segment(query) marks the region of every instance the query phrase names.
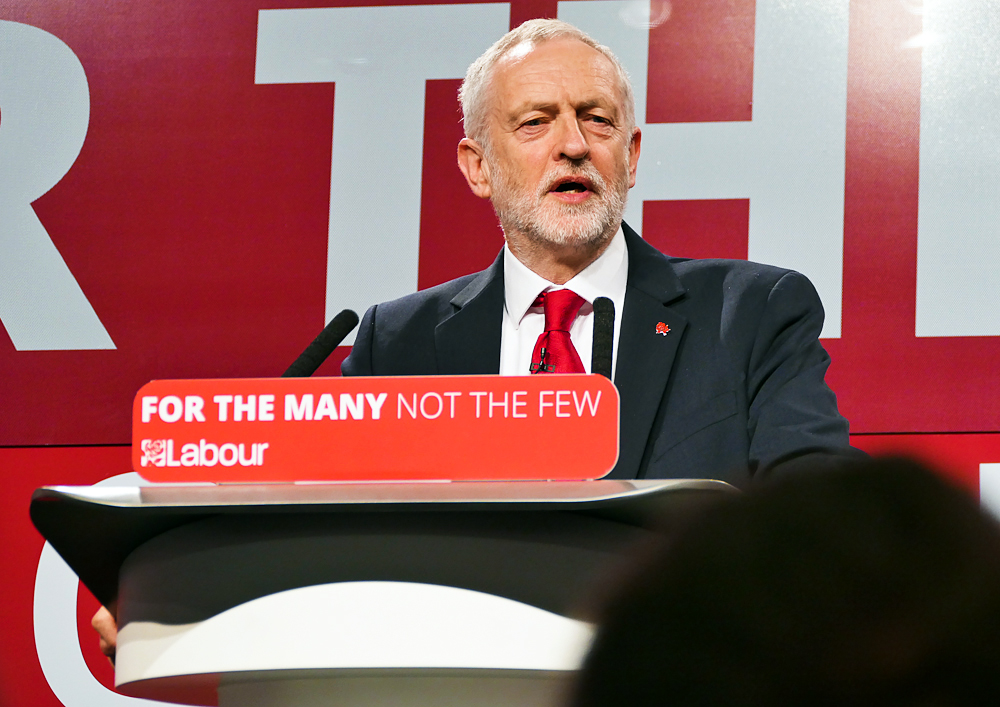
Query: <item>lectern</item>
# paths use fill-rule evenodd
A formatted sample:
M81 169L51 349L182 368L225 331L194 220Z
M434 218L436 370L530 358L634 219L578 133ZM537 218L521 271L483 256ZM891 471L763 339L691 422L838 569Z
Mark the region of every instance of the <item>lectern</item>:
M117 599L120 629L116 671L116 687L127 695L190 704L255 706L372 705L484 707L553 705L590 644L593 626L580 619L583 600L667 518L732 488L721 482L704 480L512 482L262 484L109 488L91 487L45 487L34 492L30 514L36 526L103 604Z

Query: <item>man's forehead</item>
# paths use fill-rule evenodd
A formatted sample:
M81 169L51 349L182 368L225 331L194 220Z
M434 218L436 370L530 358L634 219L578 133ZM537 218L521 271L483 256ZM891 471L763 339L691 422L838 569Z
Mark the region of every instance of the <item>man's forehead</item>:
M600 106L620 112L623 99L613 63L604 54L578 39L570 37L549 39L542 42L524 41L512 48L497 64L491 81L495 102L494 109L504 115L548 107L570 93L576 107Z

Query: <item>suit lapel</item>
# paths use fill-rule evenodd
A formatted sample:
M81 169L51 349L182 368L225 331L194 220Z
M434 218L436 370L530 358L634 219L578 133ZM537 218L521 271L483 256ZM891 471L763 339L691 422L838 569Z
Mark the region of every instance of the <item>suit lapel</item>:
M454 313L439 324L435 330L435 343L438 372L442 374L495 374L499 372L499 367L504 296L502 253L491 266L474 278L470 284L451 300L451 304L455 309Z
M618 463L607 478L633 478L637 476L653 423L661 403L679 345L688 321L666 305L683 296L685 291L666 257L644 241L626 225L622 224L628 249L629 265L628 282L620 332L615 383L621 399L620 450Z

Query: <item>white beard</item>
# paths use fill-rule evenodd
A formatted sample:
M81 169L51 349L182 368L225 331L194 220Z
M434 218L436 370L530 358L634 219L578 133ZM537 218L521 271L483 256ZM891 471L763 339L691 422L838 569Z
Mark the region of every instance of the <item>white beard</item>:
M609 186L591 162L584 160L564 166L553 166L541 179L539 192L531 195L519 185L512 182L496 160L488 158L493 168L492 191L492 203L506 235L522 234L535 245L566 245L589 246L609 240L619 228L625 208L629 186L628 173L624 172ZM563 177L581 177L590 181L594 195L583 204L565 204L546 197L552 184Z

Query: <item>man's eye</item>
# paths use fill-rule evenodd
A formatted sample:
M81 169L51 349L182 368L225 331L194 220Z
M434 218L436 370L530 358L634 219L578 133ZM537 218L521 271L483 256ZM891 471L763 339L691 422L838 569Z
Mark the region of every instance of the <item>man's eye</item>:
M526 121L522 123L522 127L535 127L543 125L543 119L539 118L534 118L536 119L531 119Z
M597 123L606 125L610 125L611 121L607 118L600 116L593 115L595 116L590 116L590 120Z

